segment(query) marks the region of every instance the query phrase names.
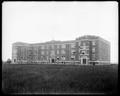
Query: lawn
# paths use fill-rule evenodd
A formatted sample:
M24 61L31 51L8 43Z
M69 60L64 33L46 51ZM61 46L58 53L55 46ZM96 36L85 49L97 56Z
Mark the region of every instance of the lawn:
M118 65L98 65L94 66L90 65L86 66L82 65L62 65L44 64L3 64L2 67L2 91L5 93L116 93L117 91L118 70Z

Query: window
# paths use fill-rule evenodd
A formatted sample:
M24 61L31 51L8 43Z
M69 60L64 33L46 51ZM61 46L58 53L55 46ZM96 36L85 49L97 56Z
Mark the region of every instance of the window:
M54 49L54 45L51 45L51 48Z
M55 51L53 49L51 52L51 55L55 55Z
M61 50L61 54L65 54L65 50Z
M59 50L57 50L57 54L59 54Z
M83 54L87 54L86 53L85 49L84 52L82 49L81 54L85 55Z
M81 60L81 56L79 55L78 59Z
M42 61L44 58L42 55L41 57Z
M65 48L66 48L66 45L64 44L60 47Z
M89 49L89 46L81 46L82 49Z
M71 60L74 60L75 58L76 57L72 55L71 58Z
M92 52L95 52L95 48L92 48Z
M87 51L87 54L89 54L89 50L85 50Z
M59 57L57 57L57 60L59 60Z
M75 43L71 44L71 48L75 48L75 44L73 44Z
M75 50L71 50L71 54L75 54L76 51Z
M65 56L62 56L61 59L64 60L65 60Z
M16 54L17 52L17 50L15 48L13 51L13 54Z
M94 42L93 40L92 45L95 45L95 41Z
M41 46L41 49L44 49L44 46Z
M46 59L49 60L49 57L47 55Z
M95 54L92 54L92 60L95 60Z
M49 49L49 47L50 46L46 45L46 49Z
M81 42L78 42L78 45L81 46Z
M57 45L57 48L59 48L59 45Z
M16 62L16 59L14 59L14 62Z
M86 46L86 44L87 43L83 42L83 46Z
M41 51L41 54L44 55L44 51Z
M47 56L49 53L47 50L46 52Z

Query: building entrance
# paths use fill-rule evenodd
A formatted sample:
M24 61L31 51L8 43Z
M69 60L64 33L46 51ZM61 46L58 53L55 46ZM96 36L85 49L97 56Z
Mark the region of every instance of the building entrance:
M83 59L83 64L86 64L86 59Z
M88 58L86 57L82 57L81 60L81 64L88 64Z
M52 59L52 63L55 63L55 61L56 60Z

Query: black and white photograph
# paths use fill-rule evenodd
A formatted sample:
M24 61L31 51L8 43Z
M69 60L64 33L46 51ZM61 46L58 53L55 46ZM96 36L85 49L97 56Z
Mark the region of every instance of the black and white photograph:
M65 2L49 1L45 2L41 1L3 1L2 4L2 92L5 94L117 94L118 92L118 1L86 1L88 2L80 1L69 1Z

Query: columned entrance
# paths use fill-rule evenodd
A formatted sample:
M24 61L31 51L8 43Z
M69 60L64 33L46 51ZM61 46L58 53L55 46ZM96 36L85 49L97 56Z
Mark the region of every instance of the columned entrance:
M83 64L86 64L86 60L87 61L84 57L83 59Z
M81 64L88 64L88 58L86 57L82 57L81 60Z
M53 50L50 55L50 63L55 63L55 52Z
M55 58L49 58L49 62L51 63L55 63Z

